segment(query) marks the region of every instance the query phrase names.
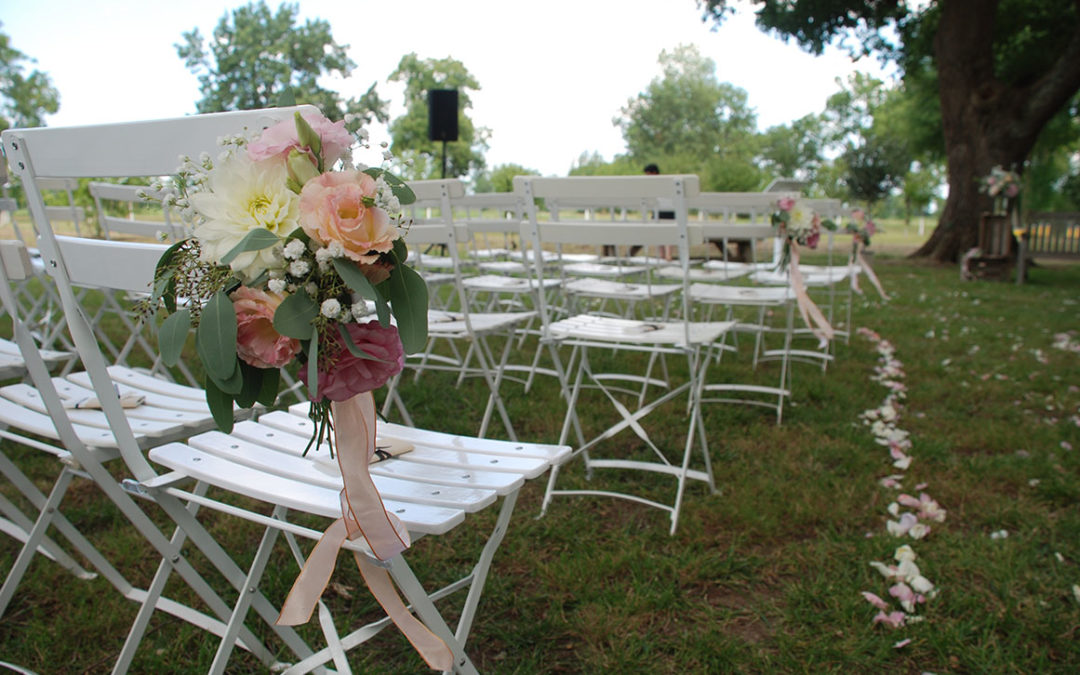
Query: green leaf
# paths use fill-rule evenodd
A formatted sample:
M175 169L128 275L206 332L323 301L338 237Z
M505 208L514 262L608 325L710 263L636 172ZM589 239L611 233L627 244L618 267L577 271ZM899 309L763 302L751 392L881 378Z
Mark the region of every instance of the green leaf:
M163 362L166 366L172 367L178 365L191 325L191 317L189 309L181 309L168 316L159 327L158 336L159 351Z
M240 361L240 369L243 379L241 390L235 399L237 404L243 408L251 408L254 404L261 390L263 377L265 369L252 366L246 362Z
M296 104L296 100L295 95L292 89L287 86L279 95L276 103L276 107L294 107Z
M225 433L231 433L233 429L234 418L233 413L233 400L231 396L223 392L216 386L211 378L207 376L205 384L206 400L214 420L220 430Z
M406 262L408 258L408 247L403 238L394 240L392 252L398 264L402 264Z
M319 307L306 291L302 289L284 299L275 312L273 320L273 326L278 333L284 336L296 339L308 339L312 332L312 323L319 313Z
M249 231L240 242L221 258L221 263L226 265L230 263L240 254L245 252L262 250L273 246L281 241L279 236L264 228L257 228Z
M384 326L389 325L390 309L386 299L355 264L344 258L334 258L333 265L344 283L355 293L375 303L378 320Z
M352 355L365 360L370 360L384 362L388 362L371 355L361 349L356 345L344 324L338 323L339 332L347 349Z
M374 178L382 176L387 183L391 188L392 193L396 196L402 205L413 204L416 200L415 194L411 189L406 182L394 174L377 167L372 167L363 171Z
M306 147L319 158L318 161L320 165L318 169L322 170L321 163L322 165L321 155L322 145L320 136L312 128L299 111L293 113L298 136L297 137L301 147Z
M239 359L235 359L232 372L228 377L219 377L217 371L207 370L208 377L213 380L215 384L220 390L233 396L239 396L243 390L244 384L244 374L239 364L242 363Z
M176 312L175 274L169 269L172 265L172 260L176 253L187 240L182 240L171 245L162 253L155 267L154 282L152 293L152 302L161 298L169 312Z
M394 268L388 281L388 285L390 300L397 323L403 347L406 353L417 353L425 348L427 340L427 322L428 300L427 285L421 276L413 268L403 265L399 265Z
M256 397L257 402L268 407L272 406L276 403L281 377L280 369L264 369L263 372L260 391Z
M209 372L220 381L228 380L236 369L237 360L236 356L237 324L235 312L231 301L224 292L219 291L213 295L204 307L196 336L196 347L201 359Z

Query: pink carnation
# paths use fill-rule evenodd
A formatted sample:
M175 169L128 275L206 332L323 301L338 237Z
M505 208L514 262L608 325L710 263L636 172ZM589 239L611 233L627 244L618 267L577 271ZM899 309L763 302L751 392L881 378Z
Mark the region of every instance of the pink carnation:
M795 203L795 199L790 197L785 197L778 200L778 208L782 211L790 211L794 207Z
M237 319L237 352L239 357L248 364L260 368L279 368L288 364L300 350L300 341L280 335L273 327L273 317L276 310L283 300L281 296L241 285L231 296Z
M302 149L298 137L295 119L291 117L275 124L264 130L258 139L248 145L248 157L254 161L259 161L279 157L284 160L293 148ZM342 157L353 141L352 137L346 129L344 121L332 122L321 114L306 112L301 115L319 136L322 144L322 155L325 167L329 167Z
M368 359L358 357L349 352L337 330L333 334L339 348L339 354L331 370L318 372L318 396L333 401L345 401L358 394L379 388L400 371L404 364L404 353L396 326L383 327L376 320L362 324L353 323L347 324L347 330L353 342L360 350L374 358ZM307 384L307 368L300 368L301 379Z

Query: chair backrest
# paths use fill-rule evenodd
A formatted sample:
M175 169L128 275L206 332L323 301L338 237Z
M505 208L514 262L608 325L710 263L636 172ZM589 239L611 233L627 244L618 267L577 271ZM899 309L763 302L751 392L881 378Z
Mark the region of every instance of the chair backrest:
M408 226L408 231L405 238L408 245L418 251L425 246L436 245L444 245L452 261L452 269L459 306L465 314L468 323L466 300L461 282L459 239L467 230L455 223L452 201L464 197L464 184L458 179L435 179L409 182L409 186L416 196L413 220ZM421 213L431 212L431 217L420 217Z
M150 238L162 237L167 240L180 239L184 230L174 222L171 209L163 206L164 193L145 186L91 181L88 185L89 191L94 200L98 223L106 239L110 239L118 233ZM155 215L160 211L160 219L151 219L136 216L137 208L141 213L154 204ZM126 212L122 215L114 215L117 206Z
M55 127L4 130L0 138L11 169L21 178L29 209L39 230L41 254L47 270L54 277L75 346L97 392L111 391L112 383L106 371L106 362L72 285L76 281L107 287L146 291L152 279L153 267L138 269L142 265L125 263L120 270L92 256L105 254L101 250L85 255L80 246L118 246L118 243L90 242L58 238L52 230L39 185L42 178L164 176L175 172L180 156L198 157L202 153L217 155L219 137L239 134L244 128L259 129L292 116L296 110L315 110L309 106L209 114L159 120L74 127ZM137 480L148 480L157 474L140 451L117 398L99 395L102 406L109 419L125 462ZM142 250L143 260L155 259L154 249Z
M542 243L587 245L591 246L623 242L645 245L677 246L679 264L683 271L682 317L689 317L688 288L689 246L704 242L703 231L699 224L688 224L688 198L697 195L700 189L699 177L691 175L662 175L658 176L579 177L555 178L520 176L514 179L515 192L523 199L527 218L522 224L522 241L531 241L535 252L533 258L537 279L543 279ZM656 220L648 208L640 214L640 220L574 220L540 221L536 199L557 202L578 199L590 199L600 203L615 203L626 200L634 200L638 203L662 200L672 208L675 220ZM548 321L548 311L541 296L541 316L544 322Z

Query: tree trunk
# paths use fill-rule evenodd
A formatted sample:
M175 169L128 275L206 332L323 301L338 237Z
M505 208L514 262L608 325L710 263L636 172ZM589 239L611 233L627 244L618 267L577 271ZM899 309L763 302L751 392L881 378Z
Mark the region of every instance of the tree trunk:
M929 239L913 256L928 257L941 262L957 262L962 254L977 244L978 225L981 213L992 208L991 198L980 192L978 181L996 165L1019 171L1045 123L1080 87L1080 26L1072 26L1073 38L1049 73L1024 86L1009 86L995 78L993 34L998 2L983 0L949 0L941 4L940 20L935 38L935 57L938 71L942 121L947 160L948 196L937 227Z

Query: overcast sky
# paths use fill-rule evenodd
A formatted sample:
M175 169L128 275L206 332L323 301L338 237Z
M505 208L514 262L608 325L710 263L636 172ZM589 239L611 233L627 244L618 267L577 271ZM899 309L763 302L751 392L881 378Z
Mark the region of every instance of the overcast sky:
M626 150L624 142L612 119L659 74L658 55L681 44L693 44L717 64L717 79L745 89L762 129L821 111L828 96L839 90L836 81L857 69L883 77L878 62L865 59L855 64L838 49L817 58L758 30L746 8L717 31L703 22L695 0L551 0L527 3L510 0L404 0L377 2L366 0L300 0L300 17L328 20L336 43L349 45L349 56L358 64L350 78L330 80L324 85L355 97L375 83L382 98L390 100L393 117L403 112L401 86L386 81L403 54L414 52L421 58L452 58L461 61L482 87L472 95L472 121L491 130L488 166L514 162L550 175L564 175L583 152L599 152L607 161ZM34 67L48 73L61 95L61 111L47 120L53 126L176 116L194 112L199 95L196 77L186 69L175 48L183 33L197 27L206 38L228 9L248 3L231 0L187 0L164 2L141 0L2 0L0 30L11 37L12 46L38 61ZM386 138L385 129L371 128L372 138Z

